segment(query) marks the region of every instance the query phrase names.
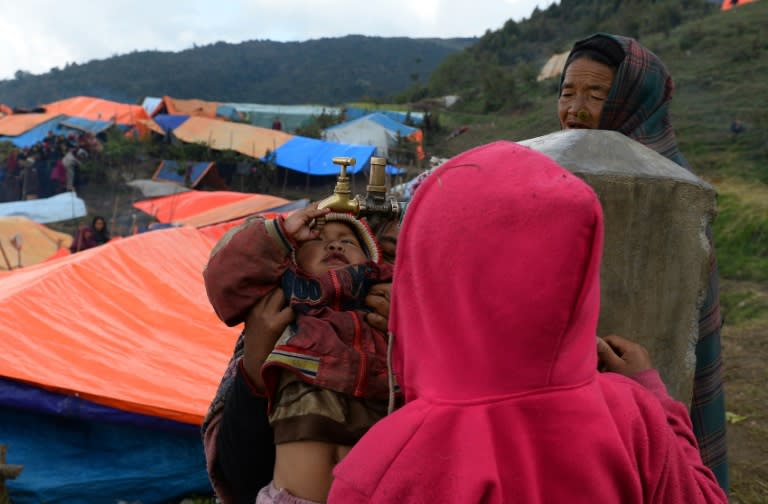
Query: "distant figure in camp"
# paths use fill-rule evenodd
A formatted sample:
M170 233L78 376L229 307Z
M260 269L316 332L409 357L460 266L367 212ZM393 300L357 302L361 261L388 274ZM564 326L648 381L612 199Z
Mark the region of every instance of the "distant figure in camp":
M275 130L281 131L282 129L282 123L279 117L277 115L273 120L272 125L272 129Z
M95 247L99 245L94 239L93 227L87 225L82 225L80 227L75 235L70 248L70 253L75 253Z
M731 124L730 129L734 136L741 133L745 131L745 128L743 122L737 119L734 119Z
M87 151L74 147L68 150L67 154L63 157L62 162L66 171L66 187L67 191L74 191L78 182L79 176L79 171L82 164L88 156Z
M101 216L95 216L92 221L91 227L92 231L92 238L94 242L98 245L102 245L108 242L111 238L111 236L107 226L105 218Z

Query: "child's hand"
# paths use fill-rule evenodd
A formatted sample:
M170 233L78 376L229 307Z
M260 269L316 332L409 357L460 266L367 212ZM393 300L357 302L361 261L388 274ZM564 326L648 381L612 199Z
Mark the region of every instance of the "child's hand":
M618 373L623 375L629 377L653 367L648 351L641 345L616 335L609 335L604 338L597 337L597 350L599 367L605 371Z
M317 238L320 232L319 228L310 228L310 224L314 219L325 215L330 212L329 208L318 210L316 203L303 209L297 210L285 219L284 226L285 232L295 241L299 243Z

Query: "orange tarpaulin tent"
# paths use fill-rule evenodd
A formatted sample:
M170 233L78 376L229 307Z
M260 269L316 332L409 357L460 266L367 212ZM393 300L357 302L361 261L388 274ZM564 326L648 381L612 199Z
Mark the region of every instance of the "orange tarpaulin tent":
M69 234L58 232L28 218L19 216L0 217L0 246L5 255L0 256L0 270L17 268L20 258L22 267L30 266L45 261L62 249L67 250L72 243L73 237ZM10 242L13 236L21 236L21 246L19 254Z
M217 109L220 103L207 101L196 99L179 99L168 96L164 96L162 100L167 114L174 115L185 115L212 118L217 118Z
M196 215L218 207L257 196L253 194L229 191L199 191L193 190L185 192L134 202L133 206L144 212L153 216L161 223L170 223Z
M26 113L22 114L14 114L0 117L0 136L8 136L12 137L21 135L35 127L62 115L58 113Z
M111 121L121 125L138 126L145 127L142 121L150 119L147 113L141 105L126 104L92 97L80 96L57 101L43 106L48 113L54 113L100 121Z
M180 140L189 143L200 143L206 145L215 150L232 150L254 158L261 158L269 151L273 151L292 138L292 135L279 131L249 125L199 117L191 117L173 131L174 135Z
M194 424L200 423L214 394L230 356L239 329L228 328L216 317L205 294L202 273L214 241L195 228L179 227L143 233L46 263L0 275L0 375L49 390L72 395L109 407Z

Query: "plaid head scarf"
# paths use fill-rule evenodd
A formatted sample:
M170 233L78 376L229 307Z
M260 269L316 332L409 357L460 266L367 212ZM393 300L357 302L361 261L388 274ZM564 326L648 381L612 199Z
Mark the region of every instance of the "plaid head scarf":
M565 67L577 57L579 52L591 51L604 55L608 61L617 62L616 73L612 87L603 106L600 123L600 129L617 131L652 149L683 167L689 167L678 147L669 116L669 105L672 97L674 86L671 76L662 62L655 54L631 38L621 36L598 33L575 43ZM617 57L618 47L623 51L624 58Z

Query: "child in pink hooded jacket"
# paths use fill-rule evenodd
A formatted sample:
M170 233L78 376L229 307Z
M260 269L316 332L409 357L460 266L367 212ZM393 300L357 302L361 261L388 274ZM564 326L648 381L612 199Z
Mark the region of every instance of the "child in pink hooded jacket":
M415 193L400 232L389 325L394 337L394 371L405 394L405 405L371 428L335 470L329 503L596 503L675 503L728 502L710 470L702 464L685 406L669 397L658 373L647 364L636 365L639 346L615 336L600 341L601 360L610 369L634 376L598 372L596 332L599 306L603 221L599 200L589 186L542 154L509 142L497 142L462 153L437 169Z

